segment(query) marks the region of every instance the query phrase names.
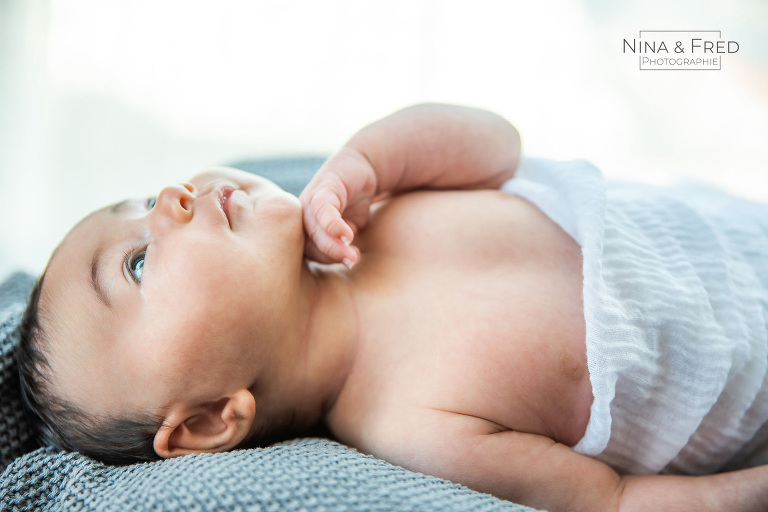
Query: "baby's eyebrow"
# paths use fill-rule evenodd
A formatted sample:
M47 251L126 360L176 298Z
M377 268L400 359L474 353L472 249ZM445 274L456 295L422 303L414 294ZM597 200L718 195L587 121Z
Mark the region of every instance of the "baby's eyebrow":
M91 283L99 299L111 310L112 308L111 303L101 284L101 274L100 270L102 265L103 248L99 247L94 253L91 263Z
M99 246L94 253L91 263L91 283L94 290L101 302L111 310L112 309L111 302L102 284L102 263L104 251L104 246ZM127 205L132 201L127 199L114 204L105 211L111 216L118 213Z

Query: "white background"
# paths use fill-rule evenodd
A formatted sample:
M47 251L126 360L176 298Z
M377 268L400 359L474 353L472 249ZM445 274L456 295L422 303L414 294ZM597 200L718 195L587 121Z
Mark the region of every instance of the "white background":
M514 123L522 134L525 153L554 158L587 158L599 166L607 176L660 183L686 179L709 182L752 198L768 200L768 3L755 0L707 2L646 0L634 2L588 1L319 1L61 0L0 0L0 279L16 268L40 274L51 251L72 225L91 210L127 197L155 195L163 185L184 180L205 166L265 155L330 153L360 127L400 107L423 101L463 103L497 111ZM723 56L722 71L638 71L637 56L622 53L622 39L636 37L639 30L721 29L723 39L738 41L739 53Z

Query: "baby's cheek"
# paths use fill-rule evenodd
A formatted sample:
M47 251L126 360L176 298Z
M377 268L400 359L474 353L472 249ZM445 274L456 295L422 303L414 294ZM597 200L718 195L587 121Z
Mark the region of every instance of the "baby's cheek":
M205 393L227 379L235 368L232 363L238 361L237 356L233 359L229 336L231 329L226 328L220 318L215 319L215 315L180 315L175 327L165 330L163 335L154 343L153 364L161 378L170 387L177 387L187 393Z
M155 353L147 351L140 336L128 336L119 341L124 343L117 344L100 366L89 371L89 383L92 388L91 393L100 395L104 400L104 407L115 413L122 410L133 411L137 406L144 407L150 404L154 404L160 395L158 383L154 376L157 365Z

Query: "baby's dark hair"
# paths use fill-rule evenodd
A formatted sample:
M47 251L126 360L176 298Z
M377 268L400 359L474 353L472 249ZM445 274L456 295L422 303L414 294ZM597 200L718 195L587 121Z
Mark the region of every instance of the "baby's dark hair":
M142 413L133 418L115 418L104 415L95 417L55 393L46 369L50 370L44 345L50 343L40 324L40 299L45 273L37 281L30 294L29 301L20 326L20 339L16 355L20 378L22 399L31 415L38 439L42 444L56 447L65 450L76 451L107 463L118 464L156 460L160 458L153 449L153 439L163 420L157 415Z
M109 464L127 464L161 459L153 449L154 436L163 423L161 414L141 413L132 418L112 417L106 414L92 415L57 394L49 376L51 367L46 356L46 348L52 341L40 324L40 301L45 272L33 287L20 327L20 338L16 354L20 378L22 398L30 414L38 439L42 444L80 453ZM303 434L328 435L321 425L314 425L290 412L279 418L261 419L257 429L238 448L262 446Z

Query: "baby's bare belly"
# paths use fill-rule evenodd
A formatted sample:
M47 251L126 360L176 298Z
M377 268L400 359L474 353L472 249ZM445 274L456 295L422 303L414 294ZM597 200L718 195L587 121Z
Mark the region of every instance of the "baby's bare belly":
M344 407L357 408L357 414L378 416L380 421L396 421L401 407L419 407L444 410L480 418L497 426L499 430L509 429L545 435L571 446L583 436L588 420L592 397L586 361L582 292L581 252L577 244L529 202L497 191L469 192L412 194L383 207L373 219L372 227L361 236L362 261L356 276L369 301L378 301L375 317L361 319L361 324L368 327L373 336L364 339L360 357L348 384L372 390L340 397L336 420L343 419Z

